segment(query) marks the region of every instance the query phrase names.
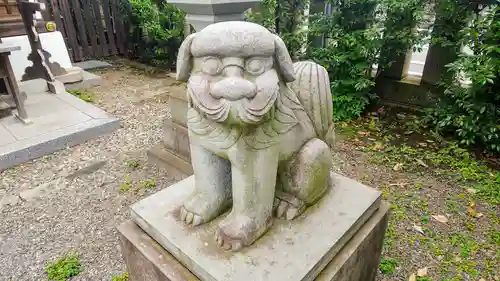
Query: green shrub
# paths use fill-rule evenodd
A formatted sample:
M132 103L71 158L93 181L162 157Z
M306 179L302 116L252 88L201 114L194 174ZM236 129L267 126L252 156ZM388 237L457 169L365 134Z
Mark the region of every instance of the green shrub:
M123 275L119 276L114 276L112 277L112 281L127 281L129 280L129 276L128 272L125 272Z
M475 14L470 26L462 29L459 35L459 45L465 45L471 48L473 55L462 54L453 62L447 65L450 78L444 79L440 86L445 93L440 97L438 107L426 110L426 121L435 126L436 131L444 135L451 135L457 138L461 145L476 147L483 147L494 153L500 153L500 49L497 44L500 40L500 8L492 8L483 14ZM464 78L470 81L470 85L460 85Z
M333 96L333 115L335 120L346 121L358 118L369 103L376 97L371 90L375 84L371 74L373 64L377 62L377 56L381 47L380 30L375 20L375 9L377 2L373 0L356 0L350 1L330 0L331 3L338 7L331 16L319 15L313 21L311 32L315 35L328 38L326 46L312 49L312 58L328 70L331 81L331 88Z
M81 272L81 266L76 253L70 253L58 259L53 263L46 265L45 269L48 275L48 279L58 281L64 281L71 277L76 276Z
M382 258L382 259L379 266L380 271L384 274L392 274L396 271L397 265L397 261L393 259L389 258Z
M183 39L184 23L184 13L172 5L163 0L129 0L128 2L124 2L127 16L127 21L131 29L130 39L135 46L136 56L141 60L147 63L172 69L175 65L177 52Z

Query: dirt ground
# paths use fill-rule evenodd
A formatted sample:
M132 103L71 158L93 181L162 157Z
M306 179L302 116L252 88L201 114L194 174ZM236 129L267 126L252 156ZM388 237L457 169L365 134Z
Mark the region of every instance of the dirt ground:
M167 91L184 91L183 86L178 84L164 73L149 73L122 65L99 73L103 78L103 84L89 91L95 104L121 120L122 128L111 134L4 171L0 175L0 280L47 280L46 265L69 252L77 252L82 267L81 273L70 280L110 280L126 271L120 252L118 237L115 227L128 218L128 206L186 176L173 169L160 169L147 162L145 151L161 141L161 128L164 119L169 117L166 101ZM390 150L391 143L377 118L368 118L356 123L339 124L338 141L333 152L336 171L382 191L385 199L392 204L392 217L386 236L378 281L393 281L410 280L427 281L431 280L452 281L466 280L477 281L500 280L500 231L498 202L487 196L478 196L473 184L467 186L458 178L445 173L436 173L436 167L427 159L440 159L441 154L420 155L421 151L438 151L430 144L417 152L401 149L404 142L393 146L399 150ZM446 169L441 164L439 169L453 172L454 167ZM485 172L466 166L473 172Z

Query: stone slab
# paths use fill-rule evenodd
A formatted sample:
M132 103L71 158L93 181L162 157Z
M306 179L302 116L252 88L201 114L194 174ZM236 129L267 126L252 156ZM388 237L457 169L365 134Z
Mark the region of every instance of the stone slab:
M381 198L380 192L348 178L332 173L332 182L334 186L326 196L297 219L292 222L277 220L269 231L252 245L236 253L226 252L217 248L214 239L214 232L221 217L207 224L193 228L187 227L177 220L174 214L181 204L194 191L194 175L134 204L131 208L132 219L180 262L200 279L204 281L268 281L313 281L343 247L380 206Z
M87 60L89 61L84 61L75 63L73 64L74 66L82 68L84 70L91 70L93 69L108 68L113 66L110 63L102 61L96 60Z
M17 140L12 142L0 144L0 171L10 167L51 153L64 148L82 143L92 138L114 131L120 127L119 120L109 115L92 105L87 103L68 93L56 94L46 92L40 93L29 93L29 98L25 104L28 115L33 122L29 125L25 125L14 117L10 116L0 119L0 128L3 128Z
M158 144L152 148L147 151L148 161L153 163L160 167L173 167L185 174L189 175L193 175L193 170L192 166L190 162L184 158L179 156L172 151L168 149L162 144Z
M187 127L184 126L170 119L166 119L164 122L163 131L163 142L166 148L190 162L191 157L189 136Z
M380 207L340 251L326 267L315 280L320 281L374 281L378 268L384 235L387 225L390 207L388 203L383 202ZM195 276L159 244L132 221L126 221L118 227L121 243L122 252L131 280L140 281L197 281L201 280Z
M92 73L88 72L84 70L85 71L82 71L83 80L78 82L72 83L66 83L64 87L68 90L87 89L93 87L101 85L102 81L101 77Z
M17 140L5 127L4 125L0 125L0 146L6 145L14 142Z
M184 126L187 126L187 119L188 103L185 99L180 99L172 95L170 95L168 101L169 106L171 114L172 120Z
M72 83L81 82L83 79L82 69L78 67L74 67L66 69L67 73L60 75L56 76L55 79L65 84L68 83Z

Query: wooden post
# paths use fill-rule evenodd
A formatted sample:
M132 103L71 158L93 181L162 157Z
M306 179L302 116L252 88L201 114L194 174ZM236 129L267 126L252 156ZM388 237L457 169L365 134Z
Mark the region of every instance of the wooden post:
M36 11L40 11L45 9L45 5L37 2L29 2L25 0L18 1L20 11L25 27L26 31L31 47L31 53L27 58L33 62L32 71L34 75L44 79L50 82L56 81L46 62L46 57L44 56L39 35L35 28L36 24L36 20L34 16Z

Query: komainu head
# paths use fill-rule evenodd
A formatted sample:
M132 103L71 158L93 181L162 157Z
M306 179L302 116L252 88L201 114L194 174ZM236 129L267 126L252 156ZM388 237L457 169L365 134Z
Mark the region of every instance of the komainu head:
M267 119L271 112L280 93L280 88L295 80L294 68L289 54L283 41L263 27L253 23L237 21L212 24L201 31L187 37L180 47L177 63L177 80L188 81L188 93L190 104L207 118L217 122L238 125L258 124Z

